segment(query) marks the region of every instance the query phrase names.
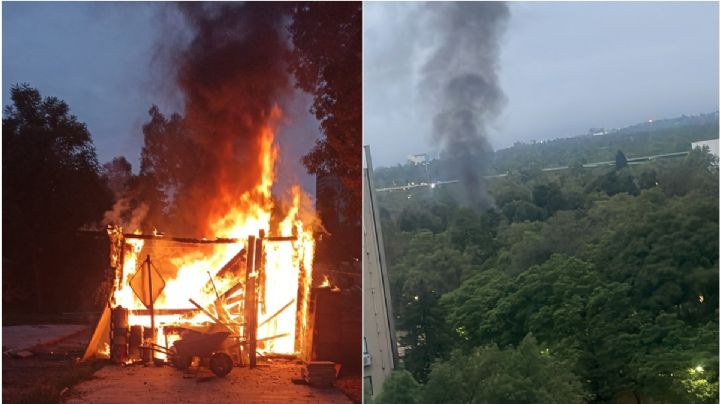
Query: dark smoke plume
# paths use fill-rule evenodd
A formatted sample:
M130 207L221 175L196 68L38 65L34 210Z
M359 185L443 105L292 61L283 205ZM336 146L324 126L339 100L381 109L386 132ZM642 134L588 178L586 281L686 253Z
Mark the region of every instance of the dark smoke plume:
M172 50L169 62L175 74L174 79L184 98L183 126L187 140L186 147L177 147L181 162L170 168L180 184L173 197L176 208L172 222L185 227L174 231L207 234L211 231L205 228L209 219L228 211L229 207L236 204L241 194L252 189L258 182L261 166L258 159L260 147L259 135L263 126L273 119L273 108L290 94L291 88L285 60L288 49L286 25L290 9L287 3L193 3L178 4L181 15L193 33L182 48Z
M426 29L434 33L436 46L429 60L423 67L421 85L435 113L433 124L433 139L441 148L444 158L452 160L458 175L465 187L469 206L479 209L484 209L494 206L493 202L485 187L484 178L493 151L487 139L487 124L498 115L505 103L505 97L498 83L499 38L504 29L510 14L507 5L501 2L447 2L443 3L429 3L425 6L424 15L427 19Z

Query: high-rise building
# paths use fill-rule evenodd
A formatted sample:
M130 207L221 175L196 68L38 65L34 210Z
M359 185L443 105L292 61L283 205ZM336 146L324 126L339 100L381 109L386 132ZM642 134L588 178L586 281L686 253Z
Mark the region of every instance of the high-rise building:
M365 146L365 161L366 165L363 171L363 258L362 262L363 270L363 353L364 375L363 384L365 397L376 397L381 391L383 383L398 362L397 344L394 329L390 292L389 279L387 272L381 226L373 182L373 170L369 147Z

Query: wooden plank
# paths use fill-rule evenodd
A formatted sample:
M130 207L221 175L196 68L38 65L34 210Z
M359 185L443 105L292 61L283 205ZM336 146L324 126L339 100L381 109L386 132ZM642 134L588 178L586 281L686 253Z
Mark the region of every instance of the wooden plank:
M273 314L261 322L257 327L259 328L269 322L276 317L286 309L293 303L295 302L295 299L292 299L286 304L278 310Z
M183 309L155 309L154 311L156 316L159 315L178 315L195 314L201 311L198 309L194 309L187 308ZM145 316L150 315L150 310L146 309L137 309L133 310L130 310L130 314L141 316Z

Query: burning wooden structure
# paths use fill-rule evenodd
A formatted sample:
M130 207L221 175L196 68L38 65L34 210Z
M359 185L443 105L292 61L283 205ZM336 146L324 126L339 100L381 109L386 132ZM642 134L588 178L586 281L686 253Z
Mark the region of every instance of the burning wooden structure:
M158 233L125 232L120 226L110 226L101 234L109 239L109 265L112 281L110 296L83 359L102 355L122 364L138 362L171 361L179 368L185 367L188 355L219 363L226 364L228 356L233 364L254 366L259 356L277 355L294 357L306 361L343 359L336 349L326 354L313 346L313 340L325 341L324 335L316 335L313 325L315 315L332 320L314 307L322 301L311 296L331 287L320 285L322 277L314 276L315 232L320 229L319 220L308 196L295 184L280 199L272 192L275 180L275 166L279 156L274 130L282 114L275 105L263 114L251 137L250 147L237 151L232 142L215 150L222 156L206 187L188 188L186 198L194 202L178 210L196 233L216 235L212 239L171 237ZM341 343L349 347L359 347L360 299L355 300L358 337L349 337ZM218 336L221 340L207 339L207 344L188 344L200 334ZM325 333L336 333L337 327L331 321L320 320Z
M96 330L85 356L108 355L114 362L127 363L156 358L164 360L172 350L173 343L189 332L227 331L231 336L223 347L236 364L256 365L256 353L294 355L309 360L308 304L312 277L313 238L311 233L305 231L296 223L295 227L288 225L280 236L267 236L262 229L246 238L193 239L137 234L123 234L120 227L109 227L107 232L110 240L110 266L115 275L112 295ZM192 245L199 248L180 257L160 258L157 266L151 255L143 252L153 249L145 245L152 243Z
M124 232L120 226L109 226L106 232L109 242L109 265L113 283L107 306L84 357L105 354L121 364L138 360L167 359L174 342L193 332L228 332L230 336L222 346L236 364L255 364L256 354L292 355L305 360L310 359L309 296L313 281L313 265L315 250L314 231L318 222L308 196L296 185L292 186L281 203L272 192L279 151L275 139L275 126L282 113L274 106L252 138L254 153L241 162L234 153L229 153L218 168L213 187L203 193L197 206L203 211L186 212L202 232L219 236L213 239L168 237L158 233Z

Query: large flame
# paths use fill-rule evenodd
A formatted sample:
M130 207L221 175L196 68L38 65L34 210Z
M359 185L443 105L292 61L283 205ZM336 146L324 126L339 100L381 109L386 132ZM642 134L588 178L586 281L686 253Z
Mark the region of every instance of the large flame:
M275 177L275 166L279 152L274 140L275 124L282 113L275 107L268 123L261 128L258 138L260 152L257 157L261 173L254 188L239 195L232 193L231 178L222 178L228 186L209 197L208 204L212 216L207 226L216 237L247 240L248 236L258 236L262 230L268 235L286 237L297 236L293 241L266 241L263 247L263 276L259 277L258 329L259 351L288 354L297 353L301 349L308 322L308 296L312 278L314 243L310 220L303 203L306 196L298 186L293 186L290 192L290 202L280 218L272 218L277 211L271 192ZM222 300L222 308L218 309L215 304L218 300L217 293L221 294L245 280L245 274L231 273L218 276L218 271L245 248L245 243L215 244L211 253L194 251L173 258L169 261L176 269L176 276L166 279L165 288L155 303L155 309L195 309L188 299L192 299L226 324L239 324L244 321L241 310L244 287ZM127 239L122 279L115 283L114 304L133 310L146 309L129 286L129 281L143 263L139 257L145 243L139 239ZM213 321L208 315L201 312L189 318L179 314L154 316L158 334L156 342L164 346L163 326L183 324L197 325ZM130 314L129 325L150 326L150 316Z

